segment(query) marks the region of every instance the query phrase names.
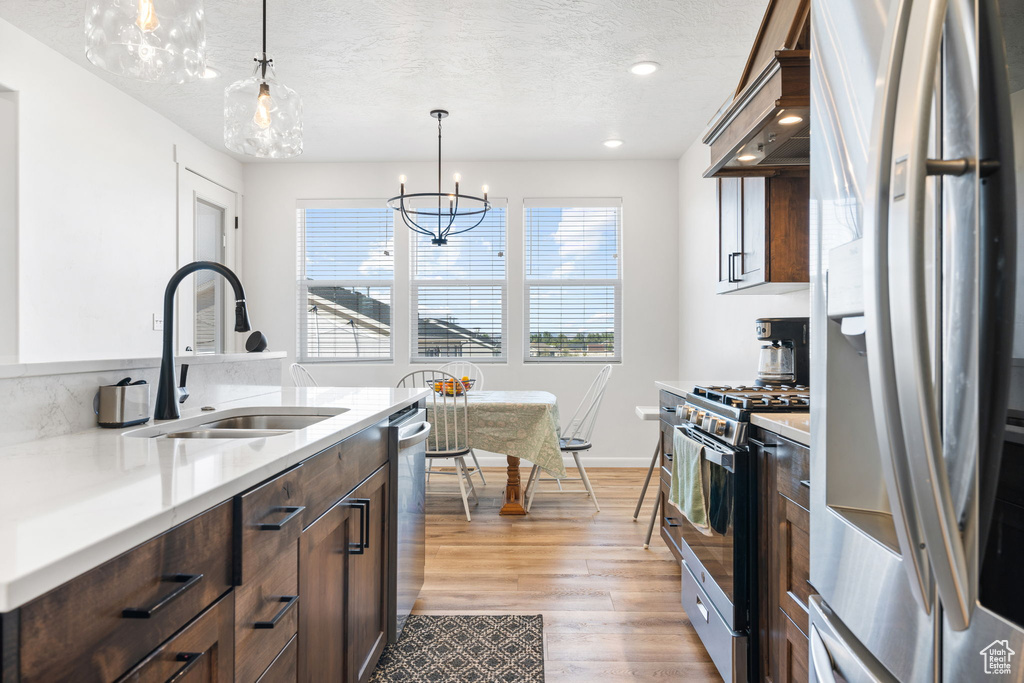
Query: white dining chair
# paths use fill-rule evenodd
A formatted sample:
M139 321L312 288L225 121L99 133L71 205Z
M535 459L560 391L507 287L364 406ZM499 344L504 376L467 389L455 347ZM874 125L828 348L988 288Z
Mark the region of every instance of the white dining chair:
M469 379L474 380L473 389L480 391L484 390L484 384L485 380L483 371L479 366L471 362L465 361L452 361L438 368L442 371L446 372L458 378L468 377Z
M319 385L306 368L297 362L290 365L290 374L294 384L297 387L318 387Z
M434 390L438 383L462 381L452 375L438 370L419 370L405 375L396 385L400 388L426 388L430 390L428 401L428 416L431 422L432 430L426 441L426 455L429 472L435 460L454 459L455 473L434 470L434 474L455 475L458 480L467 521L471 521L466 483L477 505L479 500L464 458L470 451L468 433L468 411L467 392L450 396L446 392Z
M592 447L591 439L607 383L613 368L612 365L605 365L594 380L565 428L561 430L559 441L561 451L572 455L580 477L556 479L540 477L540 469L537 465L533 466L528 477L525 495L527 500L526 509L529 513L535 495L541 481L555 481L558 485L558 490L550 493L585 493L590 496L598 513L600 508L585 469L580 459L580 453ZM581 481L585 490L563 489L561 484L566 481Z
M474 380L472 390L477 391L483 391L484 387L484 375L482 369L475 364L467 361L454 361L441 366L440 371L448 373L460 379L467 376L470 380ZM474 467L470 470L470 475L477 474L480 478L482 484L486 485L486 480L474 450L471 448L469 454L473 462ZM427 478L428 482L431 473L428 469Z

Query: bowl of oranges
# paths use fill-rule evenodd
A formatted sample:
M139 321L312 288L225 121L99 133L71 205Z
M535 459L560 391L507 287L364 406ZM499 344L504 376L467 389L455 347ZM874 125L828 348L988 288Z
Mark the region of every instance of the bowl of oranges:
M461 380L453 379L440 381L435 381L433 386L436 393L442 396L460 396L473 387L475 380L462 376Z

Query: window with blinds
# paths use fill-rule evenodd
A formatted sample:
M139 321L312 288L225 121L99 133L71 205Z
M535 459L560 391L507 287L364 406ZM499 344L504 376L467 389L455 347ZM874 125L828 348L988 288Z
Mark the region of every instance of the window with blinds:
M386 208L383 200L335 201L300 204L297 213L298 244L299 354L300 360L389 360L393 358L391 305L394 277L393 211Z
M467 358L475 362L501 362L506 360L506 207L501 200L492 200L492 207L480 225L471 231L450 239L447 245L431 245L429 236L412 233L411 276L411 360L430 362ZM469 218L457 220L453 232L469 222Z
M524 204L525 272L525 291L524 304L526 323L525 362L599 361L621 361L622 276L621 265L621 199L527 200Z

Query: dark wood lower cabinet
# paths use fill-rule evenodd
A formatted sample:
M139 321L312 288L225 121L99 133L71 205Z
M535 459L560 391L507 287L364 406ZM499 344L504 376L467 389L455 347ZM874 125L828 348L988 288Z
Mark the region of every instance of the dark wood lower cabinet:
M761 679L775 683L805 683L808 679L808 598L814 591L809 582L809 512L806 506L809 501L809 450L803 446L761 429L753 429L749 450L759 466L759 531L760 543L759 566L760 617L758 627Z
M302 635L298 644L298 680L307 683L350 680L352 667L347 656L348 649L348 586L353 546L359 539L358 531L353 531L351 519L358 516L352 506L342 500L307 528L299 538L299 587L304 603L300 612L299 629Z
M352 493L349 499L362 502L366 509L363 552L350 557L351 564L348 584L351 636L348 647L353 656L353 681L365 682L372 673L387 641L388 619L387 563L388 527L388 469L384 466ZM357 516L349 522L357 528L360 521Z
M370 677L385 646L390 618L388 543L391 485L389 478L387 424L385 420L99 566L11 612L0 614L0 683L145 681L185 683L363 683ZM305 512L326 510L314 520Z
M196 683L222 683L233 679L235 657L234 646L234 593L230 593L209 608L188 626L151 654L121 679L121 683L166 683L170 681Z

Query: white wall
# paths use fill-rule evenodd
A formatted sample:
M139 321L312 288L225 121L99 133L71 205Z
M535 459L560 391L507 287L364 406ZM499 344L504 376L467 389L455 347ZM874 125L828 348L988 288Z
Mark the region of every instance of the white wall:
M501 162L445 163L445 178L458 169L467 188L489 183L492 196L508 198L509 338L508 363L483 365L488 388L548 390L557 395L563 418L568 418L600 366L596 364L524 364L522 331L523 199L529 197L621 197L623 201L624 315L623 363L615 366L589 458L641 465L648 463L657 431L634 416L634 405L656 403L655 379L673 379L677 375L678 307L676 265L677 243L677 165L675 161L623 162ZM296 201L300 199L388 198L397 192L399 174L409 175L408 190L431 186L437 169L430 163L290 164L246 164L243 237L247 295L253 327L265 331L273 349L285 349L294 357L296 346ZM346 385L392 385L409 370L408 230L396 229L395 363L389 364L336 364L311 366L320 383ZM455 239L472 239L471 232Z
M755 378L760 345L754 335L754 320L760 317L783 317L810 316L809 290L782 295L715 295L718 273L716 180L701 178L710 163L709 149L698 139L679 161L679 291L679 378L710 379Z
M18 329L15 323L18 315L17 169L17 93L0 90L0 364L17 361L18 343Z
M0 88L18 92L18 131L19 353L21 362L150 357L159 351L160 333L152 330L151 314L161 310L163 288L176 266L176 146L178 158L205 175L241 186L241 164L203 144L159 114L0 19ZM223 82L214 81L176 86L184 88L223 88Z

